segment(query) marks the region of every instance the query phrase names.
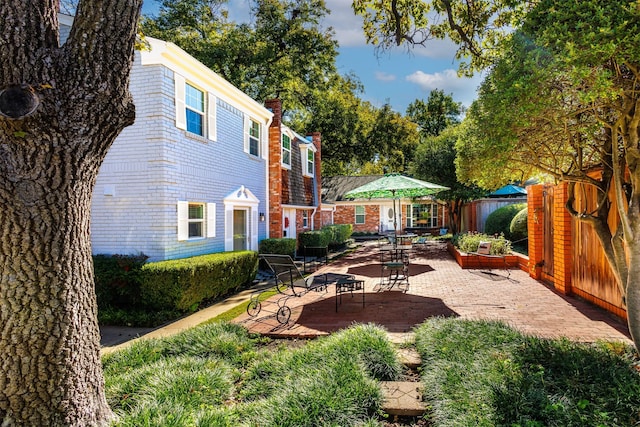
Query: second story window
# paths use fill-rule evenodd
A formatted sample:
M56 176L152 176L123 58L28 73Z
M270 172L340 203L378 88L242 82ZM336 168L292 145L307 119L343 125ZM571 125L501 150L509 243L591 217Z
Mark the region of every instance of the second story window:
M315 153L311 150L307 150L307 173L310 177L314 175L314 165Z
M251 155L258 156L260 155L260 124L253 120L249 120L249 152Z
M291 140L289 136L284 134L282 136L282 164L286 166L291 167Z
M186 130L192 133L199 135L204 136L204 92L187 83L186 82L185 91L186 124L187 125Z
M194 85L187 82L185 78L178 74L174 74L175 104L175 124L178 129L187 131L187 135L194 135L205 137L211 141L217 141L217 97L210 92L200 89Z

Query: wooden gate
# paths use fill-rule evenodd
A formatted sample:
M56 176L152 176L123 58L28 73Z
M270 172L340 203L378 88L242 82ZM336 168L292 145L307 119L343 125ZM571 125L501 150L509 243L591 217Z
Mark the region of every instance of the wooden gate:
M542 269L543 277L545 275L553 277L554 273L554 218L554 186L545 186L543 193L544 216L543 227L543 258L544 262Z

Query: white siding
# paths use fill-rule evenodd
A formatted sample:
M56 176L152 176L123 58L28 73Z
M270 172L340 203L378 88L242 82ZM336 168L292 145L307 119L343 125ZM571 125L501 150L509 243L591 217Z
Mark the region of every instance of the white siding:
M186 72L182 74L187 81L194 79L207 91L208 112L217 116L207 118L209 132L206 138L192 135L176 126L177 119L175 74L172 69L160 64L141 65L141 53L137 52L131 76L131 90L136 106L136 123L125 129L115 141L100 170L93 197L91 227L93 252L107 254L128 254L143 253L150 257L150 261L180 258L201 254L224 251L228 231L223 212L215 212L216 208L230 192L242 186L249 188L260 202L256 210L267 212L266 160L247 155L244 151L244 118L247 113L242 108L218 96L214 84L207 86L201 75L193 77ZM204 203L208 211L214 211L212 216L206 216L206 238L181 241L178 235L178 201ZM267 228L265 223L259 223L258 236L260 240L267 236ZM211 122L215 123L215 134L211 134Z

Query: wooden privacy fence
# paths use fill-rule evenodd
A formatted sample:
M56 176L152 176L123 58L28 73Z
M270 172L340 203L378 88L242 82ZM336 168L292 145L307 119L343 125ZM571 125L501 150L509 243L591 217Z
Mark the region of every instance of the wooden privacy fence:
M553 285L555 289L565 294L573 294L604 308L622 318L626 318L626 312L621 295L598 238L590 225L573 218L565 208L567 197L567 184L563 183L555 186L541 184L528 187L529 243L529 272L531 276ZM588 185L576 192L576 208L580 211L584 209L588 211L593 210L596 190ZM615 216L616 208L612 205L609 222L614 232L617 221Z
M522 203L527 203L527 197L519 197L515 198L487 198L475 200L472 202L465 204L462 209L461 220L461 232L473 231L484 232L485 223L487 218L491 213L500 208L508 205Z

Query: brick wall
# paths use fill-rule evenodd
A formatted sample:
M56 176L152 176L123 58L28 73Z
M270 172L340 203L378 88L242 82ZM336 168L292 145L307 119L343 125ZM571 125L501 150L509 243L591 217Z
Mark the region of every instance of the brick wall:
M355 205L338 205L334 214L334 224L353 224L353 232L378 232L380 224L380 213L378 205L364 205L365 209L365 224L355 224Z
M543 197L544 189L544 185L532 185L527 187L528 229L529 275L537 280L541 279L541 265L544 255L544 201Z
M281 149L282 121L281 122L282 111L281 101L278 99L272 99L265 102L266 108L272 111L274 115L269 130L269 144L269 197L270 201L269 212L269 238L283 238L282 187Z
M565 207L568 196L567 191L568 183L561 183L554 188L554 203L553 207L554 213L554 287L559 291L565 294L571 294L571 276L572 254L572 218Z
M324 225L320 212L322 207L321 200L321 187L322 182L321 167L321 134L318 132L309 133L313 144L317 151L316 152L314 158L314 165L315 167L314 174L316 186L315 191L315 199L312 204L317 205L318 210L313 220L314 221L313 228L318 229Z

